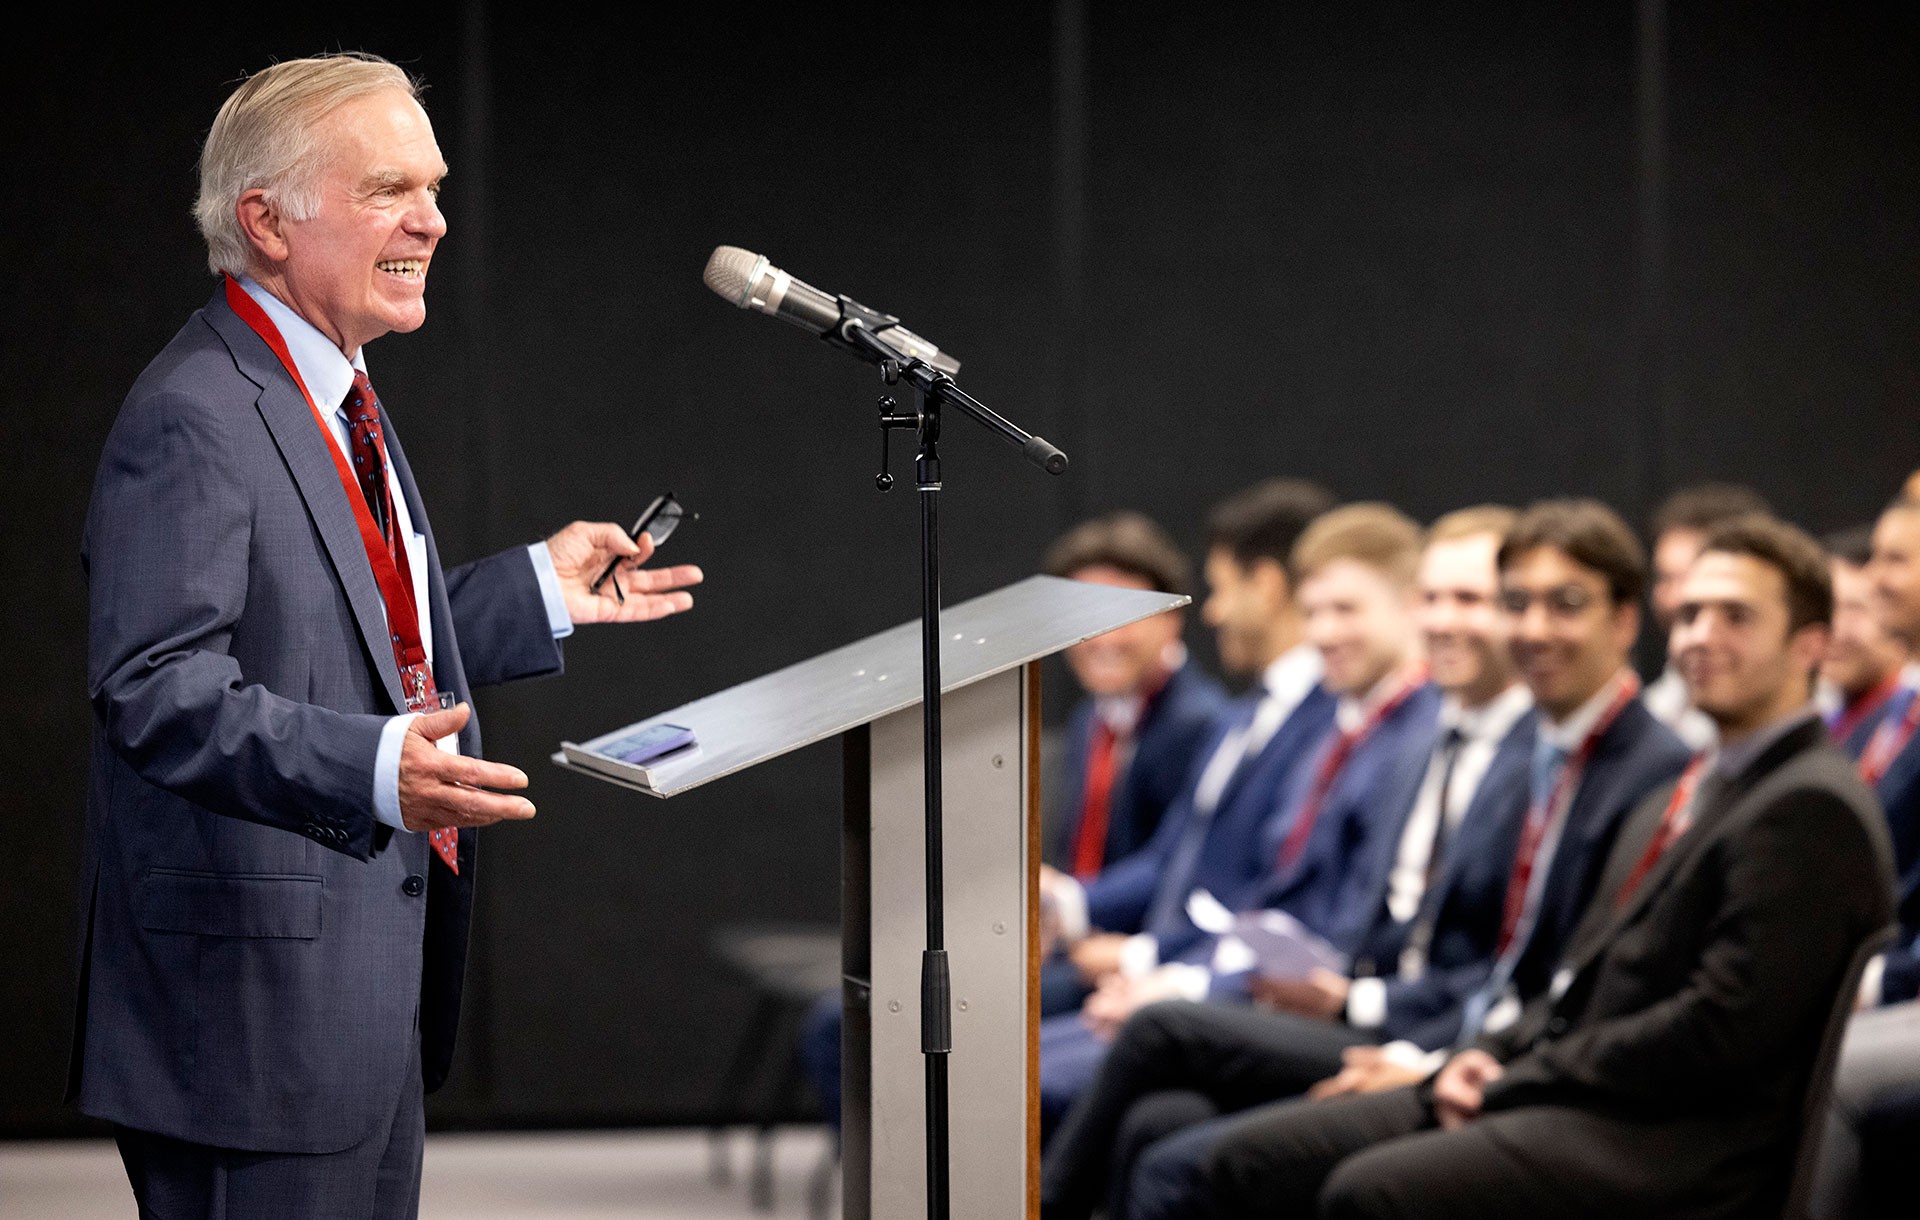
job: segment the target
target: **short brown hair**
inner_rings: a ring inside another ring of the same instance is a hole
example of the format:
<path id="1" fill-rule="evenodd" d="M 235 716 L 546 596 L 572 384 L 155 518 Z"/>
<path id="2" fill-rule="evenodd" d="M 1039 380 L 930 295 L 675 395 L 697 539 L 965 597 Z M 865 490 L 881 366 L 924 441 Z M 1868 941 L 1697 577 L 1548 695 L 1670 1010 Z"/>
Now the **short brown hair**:
<path id="1" fill-rule="evenodd" d="M 1140 512 L 1119 511 L 1080 523 L 1054 542 L 1043 557 L 1043 570 L 1052 576 L 1067 577 L 1078 570 L 1097 565 L 1110 566 L 1143 578 L 1157 591 L 1185 596 L 1192 593 L 1191 563 L 1161 526 Z"/>
<path id="2" fill-rule="evenodd" d="M 1873 526 L 1863 524 L 1828 533 L 1819 541 L 1831 558 L 1857 568 L 1864 568 L 1871 560 Z"/>
<path id="3" fill-rule="evenodd" d="M 1293 548 L 1290 565 L 1295 581 L 1305 581 L 1339 559 L 1351 559 L 1378 570 L 1397 586 L 1410 587 L 1416 579 L 1424 535 L 1418 524 L 1392 506 L 1382 502 L 1363 502 L 1334 509 L 1314 521 L 1301 535 Z"/>
<path id="4" fill-rule="evenodd" d="M 1504 505 L 1484 504 L 1452 511 L 1435 520 L 1428 529 L 1426 539 L 1428 545 L 1491 533 L 1498 541 L 1503 541 L 1519 517 L 1518 511 Z"/>
<path id="5" fill-rule="evenodd" d="M 1580 497 L 1539 501 L 1520 514 L 1498 552 L 1498 566 L 1503 572 L 1524 554 L 1545 546 L 1561 551 L 1577 563 L 1602 575 L 1615 604 L 1637 603 L 1647 589 L 1648 567 L 1644 548 L 1618 513 L 1600 501 Z"/>
<path id="6" fill-rule="evenodd" d="M 1779 572 L 1784 579 L 1790 632 L 1812 624 L 1831 623 L 1833 600 L 1830 563 L 1826 552 L 1803 530 L 1767 515 L 1754 513 L 1724 521 L 1710 530 L 1701 553 L 1715 552 L 1754 558 Z"/>
<path id="7" fill-rule="evenodd" d="M 1680 489 L 1668 496 L 1657 509 L 1652 520 L 1652 536 L 1656 541 L 1671 530 L 1682 529 L 1709 532 L 1721 522 L 1752 514 L 1771 515 L 1771 508 L 1760 494 L 1745 485 L 1723 482 L 1710 482 Z"/>
<path id="8" fill-rule="evenodd" d="M 1209 548 L 1225 549 L 1243 568 L 1261 558 L 1270 559 L 1287 571 L 1290 581 L 1297 579 L 1288 567 L 1296 541 L 1314 520 L 1333 508 L 1336 501 L 1332 493 L 1317 483 L 1293 478 L 1271 478 L 1234 494 L 1214 506 L 1208 521 Z"/>

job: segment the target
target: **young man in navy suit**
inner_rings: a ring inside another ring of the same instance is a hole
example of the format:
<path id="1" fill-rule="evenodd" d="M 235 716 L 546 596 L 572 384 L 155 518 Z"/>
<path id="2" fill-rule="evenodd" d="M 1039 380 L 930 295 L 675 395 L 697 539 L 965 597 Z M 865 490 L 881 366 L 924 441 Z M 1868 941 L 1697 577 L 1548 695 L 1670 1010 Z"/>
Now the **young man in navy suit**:
<path id="1" fill-rule="evenodd" d="M 457 1021 L 480 825 L 534 816 L 520 770 L 482 760 L 470 688 L 560 669 L 560 639 L 577 622 L 647 619 L 687 609 L 699 569 L 639 570 L 652 549 L 611 524 L 574 523 L 546 541 L 444 572 L 410 466 L 366 376 L 365 345 L 425 322 L 425 279 L 446 225 L 436 202 L 445 168 L 412 79 L 383 59 L 343 55 L 279 63 L 244 82 L 219 111 L 203 149 L 197 216 L 221 287 L 145 371 L 122 406 L 99 466 L 82 552 L 91 592 L 88 688 L 95 722 L 80 907 L 79 991 L 69 1085 L 83 1112 L 111 1122 L 143 1216 L 412 1216 L 418 1208 L 424 1094 L 446 1078 Z M 620 571 L 598 596 L 589 583 L 615 559 Z"/>
<path id="2" fill-rule="evenodd" d="M 1295 544 L 1289 565 L 1298 575 L 1306 635 L 1321 658 L 1323 685 L 1339 699 L 1334 720 L 1269 801 L 1257 839 L 1261 872 L 1237 891 L 1186 893 L 1189 913 L 1207 904 L 1232 911 L 1281 908 L 1324 937 L 1343 927 L 1342 898 L 1370 842 L 1372 794 L 1411 740 L 1425 741 L 1437 710 L 1438 694 L 1425 682 L 1411 613 L 1421 537 L 1418 526 L 1385 504 L 1356 504 L 1334 510 L 1314 522 Z M 1138 1007 L 1164 998 L 1204 999 L 1215 988 L 1245 988 L 1240 968 L 1215 955 L 1221 939 L 1197 930 L 1183 939 L 1150 942 L 1139 958 L 1103 980 L 1079 1014 L 1042 1023 L 1040 1092 L 1043 1122 L 1058 1117 L 1093 1077 L 1115 1031 Z"/>
<path id="3" fill-rule="evenodd" d="M 1276 477 L 1222 500 L 1210 515 L 1203 619 L 1214 632 L 1222 667 L 1233 676 L 1257 678 L 1256 686 L 1219 717 L 1155 836 L 1140 850 L 1112 863 L 1088 883 L 1053 872 L 1041 878 L 1050 929 L 1088 989 L 1119 970 L 1123 957 L 1153 957 L 1182 948 L 1200 935 L 1186 915 L 1186 901 L 1196 888 L 1234 892 L 1261 872 L 1258 833 L 1278 790 L 1333 717 L 1333 699 L 1321 686 L 1319 654 L 1306 642 L 1289 563 L 1292 548 L 1302 533 L 1334 504 L 1330 494 L 1312 483 Z"/>

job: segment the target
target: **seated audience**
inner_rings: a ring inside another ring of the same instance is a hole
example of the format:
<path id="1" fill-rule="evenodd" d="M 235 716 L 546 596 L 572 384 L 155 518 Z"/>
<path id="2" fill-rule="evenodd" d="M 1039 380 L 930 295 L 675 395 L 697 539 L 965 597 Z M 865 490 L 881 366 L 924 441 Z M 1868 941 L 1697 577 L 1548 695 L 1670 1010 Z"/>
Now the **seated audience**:
<path id="1" fill-rule="evenodd" d="M 1811 704 L 1811 674 L 1824 647 L 1832 592 L 1824 554 L 1797 529 L 1755 516 L 1716 527 L 1682 582 L 1672 650 L 1695 706 L 1715 720 L 1719 746 L 1638 806 L 1617 838 L 1596 893 L 1552 982 L 1510 1026 L 1455 1054 L 1429 1082 L 1391 1092 L 1285 1104 L 1241 1116 L 1216 1145 L 1206 1170 L 1215 1216 L 1321 1215 L 1326 1217 L 1711 1216 L 1778 1214 L 1785 1198 L 1808 1077 L 1837 987 L 1858 944 L 1892 915 L 1886 830 L 1858 773 L 1830 744 Z"/>
<path id="2" fill-rule="evenodd" d="M 1189 914 L 1210 906 L 1223 918 L 1260 909 L 1282 910 L 1321 937 L 1332 938 L 1358 922 L 1345 912 L 1361 875 L 1356 868 L 1375 849 L 1380 819 L 1375 793 L 1408 749 L 1423 749 L 1438 709 L 1438 694 L 1425 682 L 1411 613 L 1421 534 L 1417 525 L 1384 504 L 1358 504 L 1328 512 L 1301 534 L 1292 555 L 1308 637 L 1321 656 L 1323 685 L 1340 699 L 1334 721 L 1273 801 L 1258 840 L 1265 871 L 1240 891 L 1189 896 Z M 1093 1076 L 1114 1030 L 1141 1005 L 1159 999 L 1245 993 L 1244 965 L 1229 965 L 1224 950 L 1233 945 L 1213 931 L 1180 948 L 1156 942 L 1101 983 L 1078 1016 L 1055 1017 L 1042 1024 L 1040 1087 L 1043 1126 L 1056 1119 Z"/>
<path id="3" fill-rule="evenodd" d="M 1343 1068 L 1324 1092 L 1374 1087 L 1423 1074 L 1405 1064 L 1459 1036 L 1463 1005 L 1479 991 L 1481 1012 L 1494 1007 L 1494 994 L 1529 998 L 1543 988 L 1592 887 L 1591 875 L 1626 810 L 1684 766 L 1686 750 L 1636 702 L 1619 698 L 1637 687 L 1625 661 L 1636 632 L 1646 566 L 1625 523 L 1596 503 L 1548 502 L 1522 515 L 1497 551 L 1517 615 L 1425 619 L 1435 681 L 1459 681 L 1462 702 L 1473 688 L 1448 626 L 1471 621 L 1479 654 L 1505 643 L 1541 707 L 1509 730 L 1488 774 L 1409 928 L 1378 904 L 1365 945 L 1401 933 L 1416 942 L 1432 919 L 1428 951 L 1384 963 L 1384 978 L 1358 979 L 1347 986 L 1342 1026 L 1311 1024 L 1312 992 L 1265 994 L 1293 1008 L 1290 1017 L 1167 1004 L 1147 1009 L 1127 1024 L 1097 1086 L 1068 1119 L 1047 1158 L 1042 1197 L 1063 1216 L 1101 1187 L 1110 1145 L 1114 1216 L 1190 1215 L 1205 1202 L 1200 1170 L 1222 1123 L 1204 1124 L 1153 1145 L 1129 1180 L 1125 1160 L 1155 1135 L 1206 1116 L 1288 1097 Z M 1492 537 L 1483 533 L 1478 567 L 1445 565 L 1451 517 L 1441 519 L 1422 567 L 1427 616 L 1441 603 L 1495 602 L 1496 558 Z M 1557 739 L 1584 762 L 1565 779 L 1533 764 Z M 1419 757 L 1426 789 L 1444 763 L 1444 739 Z M 1541 831 L 1530 855 L 1519 850 L 1530 807 Z M 1525 886 L 1509 907 L 1510 877 L 1546 877 L 1540 887 Z M 1478 667 L 1486 679 L 1513 671 L 1487 658 Z M 1385 1054 L 1369 1043 L 1406 1038 Z M 1375 989 L 1384 1006 L 1379 1024 L 1372 1022 Z M 1337 1015 L 1324 1001 L 1315 1016 Z"/>

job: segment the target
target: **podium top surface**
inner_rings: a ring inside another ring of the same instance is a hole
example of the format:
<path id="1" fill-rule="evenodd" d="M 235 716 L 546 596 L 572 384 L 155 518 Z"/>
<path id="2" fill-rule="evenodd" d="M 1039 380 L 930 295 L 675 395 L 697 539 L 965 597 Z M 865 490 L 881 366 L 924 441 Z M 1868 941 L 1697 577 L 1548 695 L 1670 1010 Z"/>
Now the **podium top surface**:
<path id="1" fill-rule="evenodd" d="M 671 796 L 920 703 L 922 695 L 921 624 L 915 620 L 594 738 L 575 748 L 589 750 L 659 722 L 692 728 L 699 745 L 682 758 L 657 760 L 645 767 L 589 766 L 558 752 L 553 757 L 561 766 L 660 797 Z M 1185 605 L 1188 597 L 1036 576 L 942 610 L 942 690 L 950 691 L 1038 659 L 1118 627 Z"/>

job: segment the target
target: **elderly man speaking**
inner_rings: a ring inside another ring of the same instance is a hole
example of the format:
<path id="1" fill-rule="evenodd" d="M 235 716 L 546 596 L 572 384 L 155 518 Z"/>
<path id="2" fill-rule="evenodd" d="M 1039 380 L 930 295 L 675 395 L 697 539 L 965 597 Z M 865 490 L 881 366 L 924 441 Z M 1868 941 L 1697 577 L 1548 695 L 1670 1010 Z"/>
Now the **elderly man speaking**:
<path id="1" fill-rule="evenodd" d="M 221 107 L 202 152 L 197 216 L 220 287 L 136 381 L 112 429 L 97 474 L 83 545 L 91 599 L 88 690 L 95 719 L 82 882 L 80 982 L 69 1087 L 84 1112 L 112 1122 L 142 1216 L 398 1217 L 417 1213 L 424 1095 L 446 1077 L 457 1021 L 475 869 L 475 827 L 534 816 L 519 769 L 482 760 L 469 688 L 559 670 L 559 642 L 577 622 L 645 620 L 688 609 L 698 568 L 640 569 L 652 549 L 612 524 L 575 522 L 545 541 L 443 572 L 416 481 L 366 372 L 366 344 L 423 325 L 425 281 L 446 224 L 436 200 L 446 169 L 412 79 L 373 56 L 341 55 L 280 63 L 246 80 Z M 591 592 L 600 568 L 618 559 L 616 581 Z"/>

